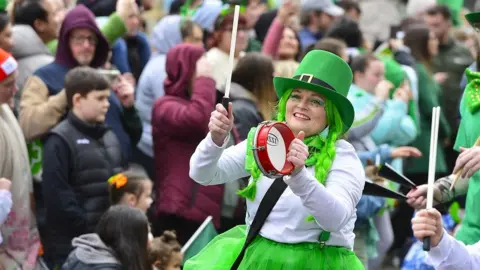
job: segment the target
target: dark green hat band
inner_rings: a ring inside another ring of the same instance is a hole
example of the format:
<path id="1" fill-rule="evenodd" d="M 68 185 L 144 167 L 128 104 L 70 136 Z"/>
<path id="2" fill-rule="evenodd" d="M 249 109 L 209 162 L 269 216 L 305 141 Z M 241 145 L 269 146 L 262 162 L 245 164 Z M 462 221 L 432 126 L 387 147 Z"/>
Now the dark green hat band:
<path id="1" fill-rule="evenodd" d="M 336 92 L 337 92 L 333 87 L 326 82 L 322 80 L 317 78 L 310 74 L 300 74 L 302 75 L 297 75 L 292 78 L 295 79 L 306 82 L 315 84 Z"/>

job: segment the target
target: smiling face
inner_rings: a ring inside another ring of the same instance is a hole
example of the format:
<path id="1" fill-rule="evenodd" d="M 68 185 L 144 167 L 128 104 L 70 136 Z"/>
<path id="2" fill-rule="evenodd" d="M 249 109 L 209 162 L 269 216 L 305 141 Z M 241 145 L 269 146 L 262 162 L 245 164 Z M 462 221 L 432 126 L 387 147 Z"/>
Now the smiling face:
<path id="1" fill-rule="evenodd" d="M 309 90 L 295 89 L 287 100 L 286 107 L 286 113 L 285 115 L 287 124 L 294 133 L 297 134 L 301 131 L 304 131 L 306 137 L 318 134 L 324 130 L 327 125 L 327 121 L 325 107 L 325 99 L 321 95 Z"/>

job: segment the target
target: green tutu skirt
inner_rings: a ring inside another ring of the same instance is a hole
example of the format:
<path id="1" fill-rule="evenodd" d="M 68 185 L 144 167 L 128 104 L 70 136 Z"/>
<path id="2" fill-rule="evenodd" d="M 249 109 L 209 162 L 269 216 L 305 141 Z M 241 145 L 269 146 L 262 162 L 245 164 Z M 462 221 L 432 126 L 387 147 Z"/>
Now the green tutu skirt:
<path id="1" fill-rule="evenodd" d="M 247 249 L 239 270 L 293 270 L 306 269 L 345 270 L 365 270 L 364 266 L 352 251 L 342 247 L 325 246 L 321 247 L 319 243 L 308 243 L 290 244 L 278 243 L 259 236 L 257 236 Z M 230 270 L 242 248 L 246 238 L 246 226 L 242 225 L 234 228 L 216 237 L 198 254 L 187 261 L 184 266 L 184 270 Z"/>

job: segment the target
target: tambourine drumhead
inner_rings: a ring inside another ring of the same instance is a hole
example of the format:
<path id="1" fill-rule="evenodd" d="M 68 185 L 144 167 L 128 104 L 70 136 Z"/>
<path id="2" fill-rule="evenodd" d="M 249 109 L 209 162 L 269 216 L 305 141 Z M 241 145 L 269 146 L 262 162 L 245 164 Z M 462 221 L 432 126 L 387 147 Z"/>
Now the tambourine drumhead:
<path id="1" fill-rule="evenodd" d="M 284 123 L 278 122 L 263 122 L 258 127 L 255 134 L 253 151 L 256 162 L 259 168 L 266 177 L 274 178 L 289 174 L 293 171 L 294 167 L 292 163 L 286 160 L 288 149 L 291 143 L 295 138 L 295 136 L 288 126 Z"/>

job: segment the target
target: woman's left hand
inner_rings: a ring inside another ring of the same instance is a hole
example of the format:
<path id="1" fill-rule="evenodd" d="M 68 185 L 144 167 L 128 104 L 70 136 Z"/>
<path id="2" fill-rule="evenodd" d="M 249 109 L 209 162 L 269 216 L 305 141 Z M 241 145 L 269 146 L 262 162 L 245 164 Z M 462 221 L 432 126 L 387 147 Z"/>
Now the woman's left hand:
<path id="1" fill-rule="evenodd" d="M 287 161 L 290 161 L 295 167 L 294 174 L 298 173 L 305 165 L 306 159 L 307 159 L 309 154 L 307 145 L 303 142 L 304 136 L 305 138 L 305 133 L 302 131 L 300 131 L 297 136 L 298 137 L 294 139 L 290 145 L 289 150 L 287 154 Z"/>

